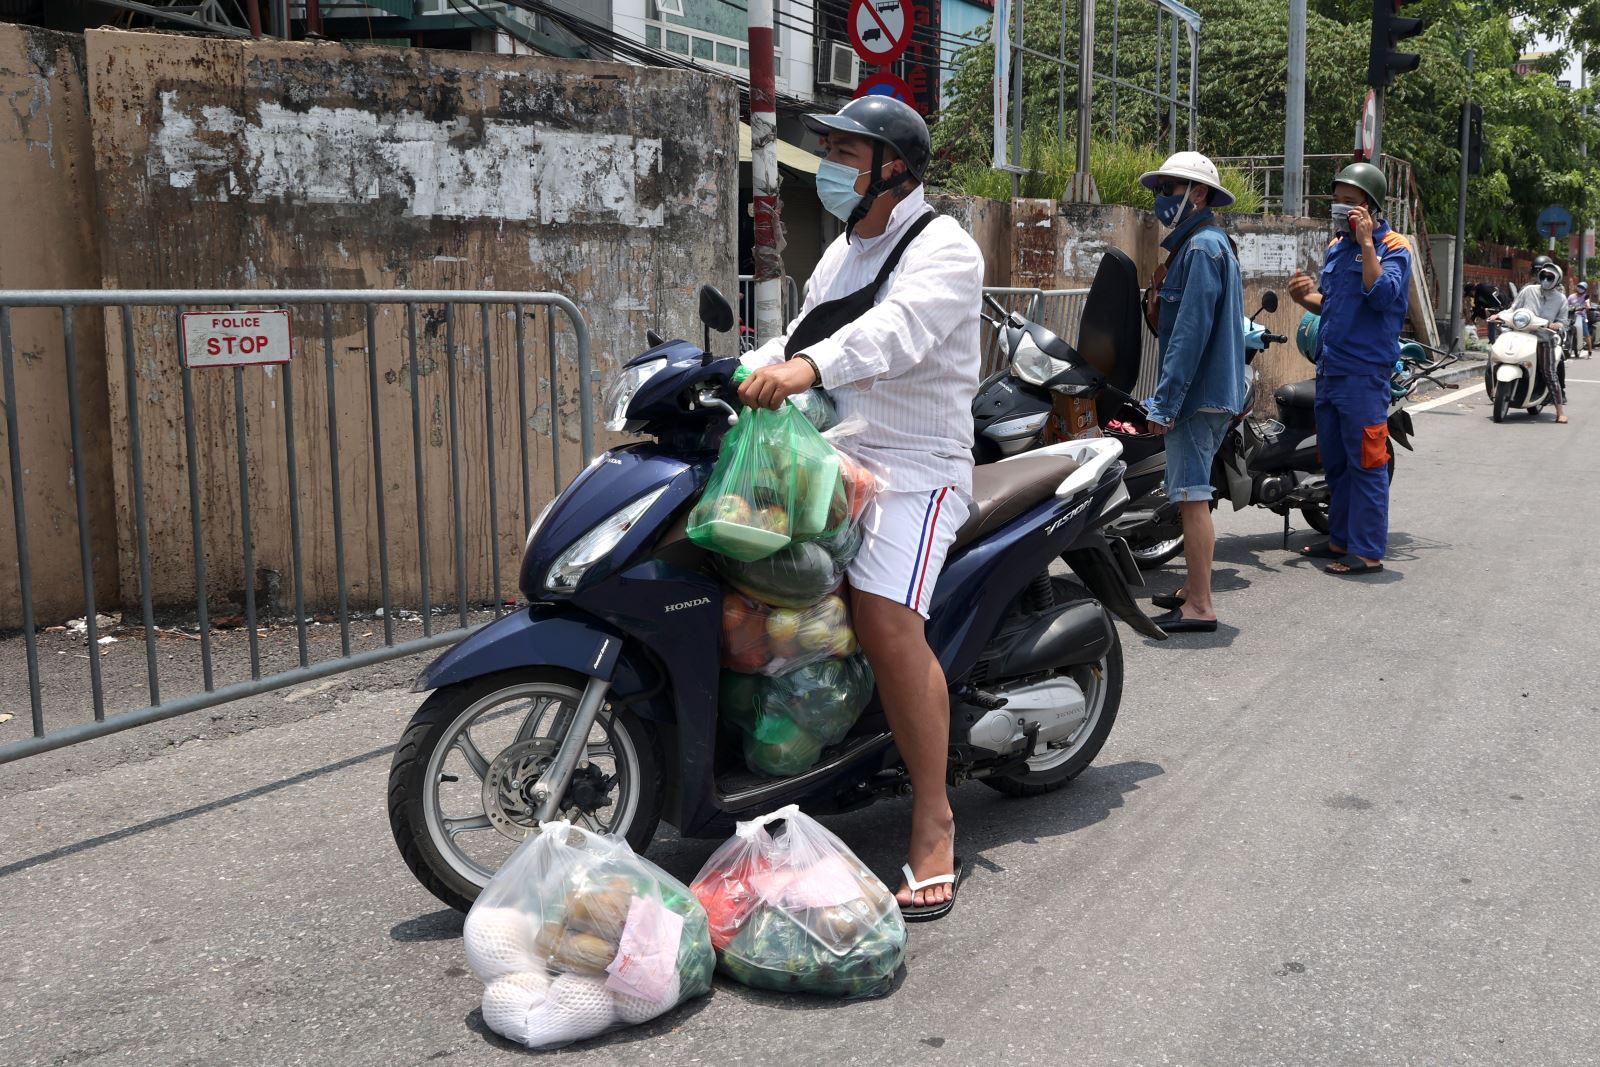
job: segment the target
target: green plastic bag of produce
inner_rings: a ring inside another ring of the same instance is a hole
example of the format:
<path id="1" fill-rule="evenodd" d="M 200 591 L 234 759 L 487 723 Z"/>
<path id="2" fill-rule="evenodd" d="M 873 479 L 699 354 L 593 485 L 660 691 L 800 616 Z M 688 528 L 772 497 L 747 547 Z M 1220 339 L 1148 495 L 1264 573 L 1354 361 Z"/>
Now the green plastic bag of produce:
<path id="1" fill-rule="evenodd" d="M 738 824 L 735 835 L 712 855 L 690 887 L 707 911 L 711 938 L 722 973 L 752 987 L 787 992 L 805 992 L 850 998 L 888 993 L 903 957 L 907 931 L 892 894 L 836 836 L 791 804 L 757 820 Z"/>
<path id="2" fill-rule="evenodd" d="M 779 410 L 746 409 L 724 436 L 716 463 L 705 490 L 689 516 L 688 536 L 708 550 L 748 562 L 764 559 L 793 542 L 815 538 L 826 530 L 840 482 L 838 455 L 794 405 L 786 402 Z"/>
<path id="3" fill-rule="evenodd" d="M 817 762 L 825 747 L 838 744 L 851 730 L 873 695 L 874 677 L 864 657 L 858 654 L 846 658 L 817 661 L 777 677 L 760 677 L 724 670 L 719 693 L 719 719 L 740 731 L 747 766 L 755 773 L 782 778 L 804 772 Z"/>
<path id="4" fill-rule="evenodd" d="M 482 1003 L 484 1022 L 496 1032 L 531 1048 L 552 1048 L 653 1019 L 685 1001 L 709 993 L 714 962 L 705 912 L 687 887 L 632 851 L 625 840 L 579 829 L 566 822 L 552 822 L 517 847 L 477 898 L 464 925 L 463 940 L 468 966 L 485 987 Z"/>

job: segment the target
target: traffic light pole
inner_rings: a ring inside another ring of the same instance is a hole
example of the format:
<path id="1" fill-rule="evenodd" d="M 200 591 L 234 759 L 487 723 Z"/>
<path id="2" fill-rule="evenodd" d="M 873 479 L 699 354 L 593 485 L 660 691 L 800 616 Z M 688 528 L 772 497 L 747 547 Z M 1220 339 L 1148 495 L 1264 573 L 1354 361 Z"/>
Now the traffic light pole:
<path id="1" fill-rule="evenodd" d="M 1284 183 L 1283 190 L 1283 213 L 1290 216 L 1304 216 L 1304 118 L 1306 31 L 1306 0 L 1290 0 L 1289 11 Z"/>
<path id="2" fill-rule="evenodd" d="M 1465 57 L 1468 93 L 1461 106 L 1460 129 L 1460 163 L 1452 278 L 1453 290 L 1449 305 L 1452 313 L 1451 351 L 1460 351 L 1463 343 L 1464 285 L 1464 248 L 1466 224 L 1471 118 L 1471 79 L 1474 67 L 1474 51 L 1468 48 Z"/>
<path id="3" fill-rule="evenodd" d="M 1375 108 L 1376 120 L 1374 124 L 1374 134 L 1372 143 L 1369 149 L 1371 162 L 1382 168 L 1382 143 L 1383 131 L 1386 109 L 1386 87 L 1379 86 L 1375 88 Z"/>

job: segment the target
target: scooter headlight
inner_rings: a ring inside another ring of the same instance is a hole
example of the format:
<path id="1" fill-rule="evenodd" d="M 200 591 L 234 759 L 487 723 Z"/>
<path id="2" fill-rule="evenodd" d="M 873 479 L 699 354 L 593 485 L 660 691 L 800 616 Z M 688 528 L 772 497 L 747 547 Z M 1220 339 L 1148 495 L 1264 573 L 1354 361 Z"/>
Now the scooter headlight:
<path id="1" fill-rule="evenodd" d="M 1062 372 L 1069 369 L 1071 365 L 1065 361 L 1051 357 L 1025 336 L 1011 363 L 1011 373 L 1020 380 L 1028 384 L 1041 387 Z"/>
<path id="2" fill-rule="evenodd" d="M 627 427 L 627 413 L 633 399 L 639 389 L 655 375 L 665 368 L 669 361 L 665 357 L 626 368 L 607 386 L 602 401 L 606 428 L 613 432 L 623 432 Z"/>
<path id="3" fill-rule="evenodd" d="M 669 486 L 664 485 L 628 504 L 591 529 L 558 557 L 548 573 L 545 584 L 551 592 L 569 593 L 575 590 L 589 568 L 606 557 L 649 510 Z"/>
<path id="4" fill-rule="evenodd" d="M 1522 308 L 1514 312 L 1511 320 L 1513 328 L 1520 331 L 1526 331 L 1532 324 L 1534 316 L 1531 311 L 1526 308 Z"/>

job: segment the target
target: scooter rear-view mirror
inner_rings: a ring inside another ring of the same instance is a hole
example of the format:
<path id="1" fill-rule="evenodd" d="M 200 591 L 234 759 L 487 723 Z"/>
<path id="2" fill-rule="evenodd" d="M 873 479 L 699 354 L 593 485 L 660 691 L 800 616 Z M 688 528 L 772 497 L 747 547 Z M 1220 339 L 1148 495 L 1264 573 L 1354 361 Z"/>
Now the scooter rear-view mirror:
<path id="1" fill-rule="evenodd" d="M 1261 305 L 1264 312 L 1269 313 L 1274 313 L 1278 310 L 1279 304 L 1279 299 L 1277 293 L 1273 290 L 1269 289 L 1262 292 L 1262 301 Z"/>

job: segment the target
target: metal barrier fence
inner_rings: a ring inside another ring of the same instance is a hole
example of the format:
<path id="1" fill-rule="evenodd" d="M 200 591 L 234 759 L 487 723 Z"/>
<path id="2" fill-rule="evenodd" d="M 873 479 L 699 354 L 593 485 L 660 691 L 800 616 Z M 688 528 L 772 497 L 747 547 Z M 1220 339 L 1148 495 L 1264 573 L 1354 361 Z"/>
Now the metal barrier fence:
<path id="1" fill-rule="evenodd" d="M 503 546 L 515 560 L 536 504 L 534 469 L 548 469 L 552 494 L 563 488 L 562 439 L 587 464 L 595 446 L 589 331 L 575 303 L 556 293 L 429 290 L 250 290 L 144 291 L 0 291 L 0 358 L 13 529 L 32 736 L 0 746 L 0 763 L 451 643 L 469 631 L 474 592 L 498 617 L 504 604 Z M 41 665 L 31 553 L 29 534 L 28 498 L 42 463 L 66 461 L 24 438 L 23 425 L 51 428 L 33 406 L 50 370 L 36 316 L 59 316 L 59 348 L 70 434 L 71 503 L 50 517 L 58 541 L 69 537 L 74 511 L 93 721 L 48 723 L 44 689 L 53 692 L 48 717 L 61 718 L 54 694 L 74 691 Z M 283 309 L 297 335 L 290 361 L 212 370 L 179 353 L 188 311 Z M 143 680 L 132 683 L 144 706 L 108 714 L 98 593 L 108 583 L 144 640 Z M 284 669 L 263 668 L 259 579 L 268 542 L 292 572 L 295 647 L 269 651 Z M 105 399 L 80 394 L 80 352 L 104 340 L 113 448 L 98 456 L 86 451 L 86 407 Z M 164 700 L 158 640 L 175 636 L 197 642 L 202 689 Z M 235 567 L 242 580 L 242 620 L 248 645 L 248 678 L 219 685 L 219 672 L 245 673 L 243 652 L 211 615 L 211 603 Z M 95 574 L 106 532 L 93 527 L 90 493 L 115 484 L 119 575 Z M 314 662 L 309 651 L 319 603 L 337 614 L 337 652 Z M 396 593 L 420 607 L 420 636 L 397 640 Z M 359 650 L 353 645 L 352 618 L 365 604 L 372 632 L 381 616 L 382 638 Z M 520 462 L 520 484 L 505 487 L 521 507 L 501 506 L 501 468 Z M 14 333 L 26 334 L 22 382 L 31 406 L 20 410 Z M 453 551 L 453 573 L 437 574 L 430 548 L 442 538 Z M 455 628 L 435 633 L 433 617 L 454 595 Z M 409 443 L 410 471 L 386 453 Z M 214 646 L 226 639 L 235 662 L 218 664 Z M 481 378 L 481 412 L 462 390 Z M 103 339 L 85 332 L 82 320 L 103 318 Z M 350 529 L 365 537 L 361 553 L 347 553 Z M 557 311 L 571 321 L 570 341 L 556 332 Z M 163 611 L 184 617 L 169 630 L 156 624 Z M 367 455 L 342 463 L 341 441 Z M 549 438 L 530 450 L 530 427 Z M 217 494 L 231 507 L 204 507 Z M 297 400 L 294 385 L 303 374 L 307 387 Z"/>
<path id="2" fill-rule="evenodd" d="M 1044 290 L 1034 288 L 988 287 L 983 292 L 1000 303 L 1008 312 L 1015 311 L 1050 330 L 1070 343 L 1076 345 L 1082 315 L 1089 289 Z M 1141 328 L 1141 352 L 1140 373 L 1133 392 L 1135 396 L 1146 397 L 1154 392 L 1159 369 L 1159 354 L 1156 340 L 1147 329 Z M 1005 358 L 1001 352 L 999 333 L 986 319 L 982 326 L 983 377 L 1003 368 Z M 986 307 L 986 314 L 993 310 Z"/>
<path id="3" fill-rule="evenodd" d="M 740 294 L 739 310 L 741 331 L 740 338 L 741 351 L 753 350 L 760 342 L 754 331 L 753 314 L 749 311 L 755 307 L 755 279 L 753 275 L 738 275 Z M 782 279 L 782 317 L 786 327 L 799 312 L 802 300 L 800 288 L 792 276 L 785 275 Z M 751 331 L 747 336 L 744 329 L 747 325 Z"/>

